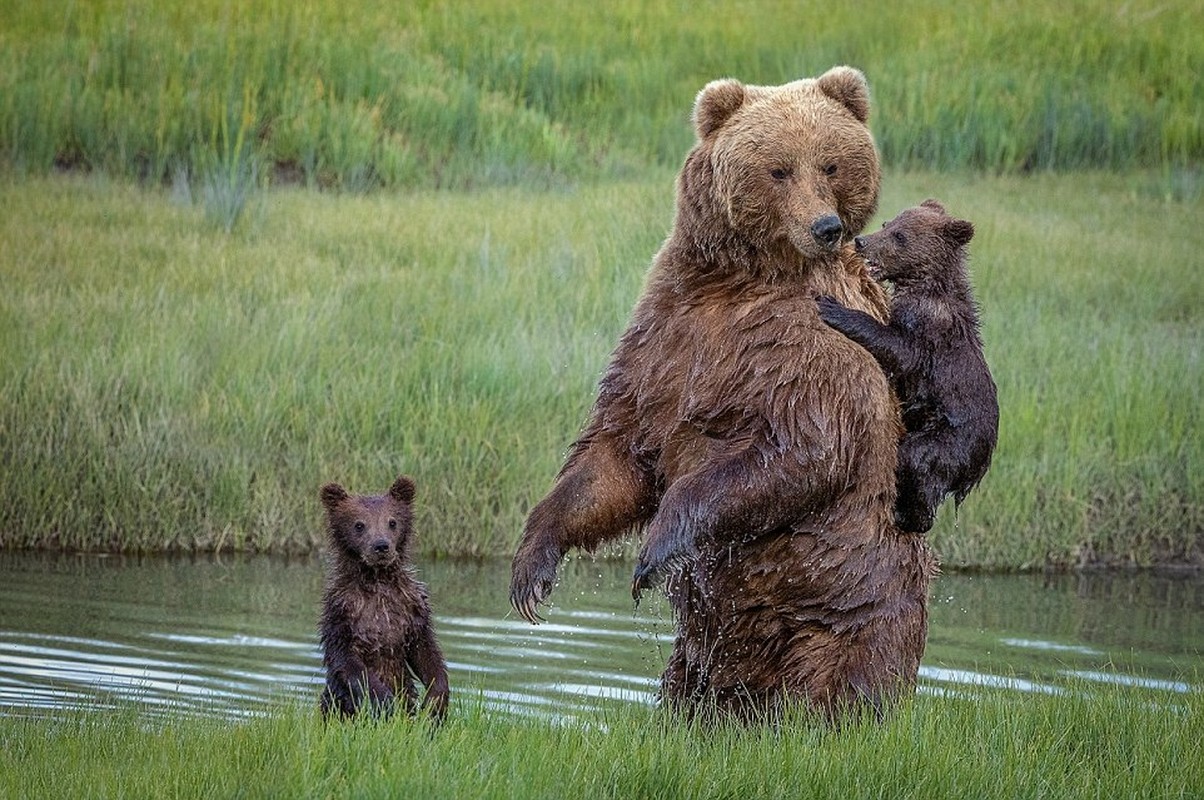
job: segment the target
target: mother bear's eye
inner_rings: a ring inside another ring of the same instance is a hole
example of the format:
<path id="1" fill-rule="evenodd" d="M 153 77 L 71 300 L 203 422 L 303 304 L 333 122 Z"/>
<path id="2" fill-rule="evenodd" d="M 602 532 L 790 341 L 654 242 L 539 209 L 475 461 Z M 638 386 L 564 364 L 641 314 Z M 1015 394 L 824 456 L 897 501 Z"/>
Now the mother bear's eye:
<path id="1" fill-rule="evenodd" d="M 774 168 L 770 173 L 775 180 L 782 181 L 790 177 L 791 171 L 786 168 Z"/>
<path id="2" fill-rule="evenodd" d="M 837 171 L 837 166 L 834 162 L 823 167 L 823 171 L 826 176 L 830 177 L 835 175 Z"/>

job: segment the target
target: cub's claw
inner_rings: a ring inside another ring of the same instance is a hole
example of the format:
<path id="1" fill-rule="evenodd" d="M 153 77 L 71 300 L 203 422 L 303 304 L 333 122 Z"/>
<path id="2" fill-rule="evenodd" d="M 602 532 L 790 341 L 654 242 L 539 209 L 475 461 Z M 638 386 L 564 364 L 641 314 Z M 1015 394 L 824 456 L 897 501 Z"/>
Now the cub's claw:
<path id="1" fill-rule="evenodd" d="M 833 298 L 829 296 L 824 295 L 817 298 L 817 308 L 820 316 L 826 322 L 838 318 L 846 311 L 845 307 Z"/>

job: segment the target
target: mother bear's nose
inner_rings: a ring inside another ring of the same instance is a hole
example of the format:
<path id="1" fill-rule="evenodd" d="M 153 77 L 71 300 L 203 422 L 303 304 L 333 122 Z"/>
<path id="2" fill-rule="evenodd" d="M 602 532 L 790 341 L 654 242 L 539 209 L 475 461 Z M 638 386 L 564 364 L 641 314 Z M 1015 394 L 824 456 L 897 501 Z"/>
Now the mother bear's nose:
<path id="1" fill-rule="evenodd" d="M 843 226 L 839 217 L 833 213 L 821 217 L 813 223 L 810 230 L 813 237 L 820 245 L 830 248 L 834 247 L 839 241 L 843 232 Z"/>

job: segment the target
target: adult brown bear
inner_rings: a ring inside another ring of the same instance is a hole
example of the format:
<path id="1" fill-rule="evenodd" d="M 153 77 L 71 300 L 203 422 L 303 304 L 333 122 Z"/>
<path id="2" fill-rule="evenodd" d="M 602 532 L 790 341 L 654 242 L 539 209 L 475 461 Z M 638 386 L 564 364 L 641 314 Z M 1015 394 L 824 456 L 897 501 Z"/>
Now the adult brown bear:
<path id="1" fill-rule="evenodd" d="M 537 621 L 537 604 L 548 600 L 562 556 L 643 529 L 644 541 L 632 586 L 636 595 L 665 575 L 677 636 L 662 679 L 662 699 L 689 713 L 708 708 L 750 719 L 774 711 L 787 699 L 801 699 L 830 717 L 864 702 L 875 708 L 913 686 L 926 639 L 928 587 L 935 563 L 923 537 L 902 532 L 894 524 L 896 450 L 901 428 L 899 410 L 883 373 L 868 352 L 820 321 L 814 299 L 821 294 L 884 319 L 887 300 L 849 244 L 876 209 L 881 169 L 870 132 L 868 86 L 859 70 L 838 66 L 821 76 L 774 87 L 747 86 L 731 79 L 712 82 L 699 93 L 694 111 L 697 140 L 678 178 L 676 217 L 672 233 L 655 258 L 644 292 L 600 382 L 596 403 L 550 492 L 531 512 L 512 565 L 511 603 L 526 620 Z"/>

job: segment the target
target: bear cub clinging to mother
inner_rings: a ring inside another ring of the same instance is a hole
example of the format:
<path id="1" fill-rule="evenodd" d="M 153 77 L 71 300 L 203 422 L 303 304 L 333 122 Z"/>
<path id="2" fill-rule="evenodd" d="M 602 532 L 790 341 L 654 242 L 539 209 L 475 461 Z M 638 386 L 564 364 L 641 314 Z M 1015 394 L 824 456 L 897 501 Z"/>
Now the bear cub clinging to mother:
<path id="1" fill-rule="evenodd" d="M 819 312 L 824 321 L 870 351 L 887 374 L 902 406 L 905 435 L 898 449 L 896 522 L 903 530 L 918 533 L 930 531 L 939 505 L 950 492 L 958 505 L 987 472 L 996 442 L 999 416 L 995 386 L 983 353 L 977 310 L 966 271 L 966 248 L 974 233 L 972 223 L 949 216 L 938 201 L 932 199 L 902 212 L 876 233 L 854 238 L 855 249 L 865 260 L 871 276 L 894 284 L 889 324 L 883 324 L 861 311 L 847 308 L 829 296 L 818 299 Z"/>
<path id="2" fill-rule="evenodd" d="M 449 691 L 446 663 L 436 639 L 426 586 L 415 579 L 408 552 L 415 485 L 409 477 L 399 476 L 386 495 L 351 496 L 336 482 L 323 486 L 319 494 L 328 517 L 329 561 L 319 630 L 327 681 L 320 703 L 324 717 L 334 712 L 346 718 L 364 707 L 375 713 L 389 713 L 396 705 L 413 714 L 417 701 L 415 677 L 427 688 L 423 705 L 437 721 L 445 715 Z"/>

